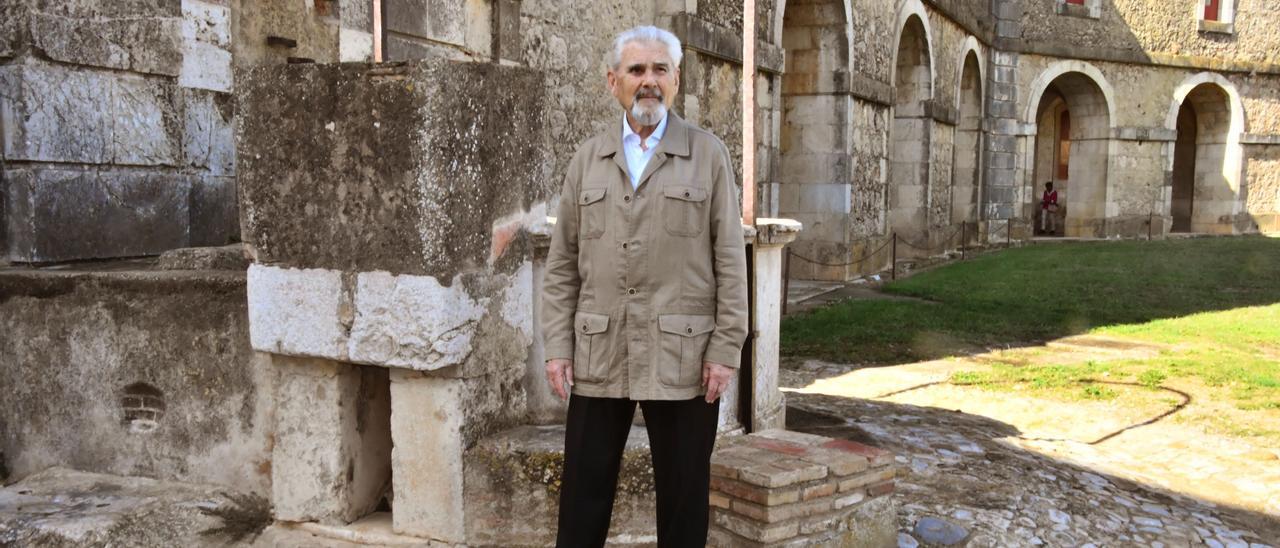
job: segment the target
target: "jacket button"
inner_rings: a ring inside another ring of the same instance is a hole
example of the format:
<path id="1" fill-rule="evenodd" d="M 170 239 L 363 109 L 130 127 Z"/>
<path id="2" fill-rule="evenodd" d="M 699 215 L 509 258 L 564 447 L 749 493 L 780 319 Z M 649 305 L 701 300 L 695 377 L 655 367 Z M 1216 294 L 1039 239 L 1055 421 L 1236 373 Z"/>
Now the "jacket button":
<path id="1" fill-rule="evenodd" d="M 683 195 L 684 195 L 685 199 L 686 198 L 690 197 L 690 193 L 686 191 Z"/>
<path id="2" fill-rule="evenodd" d="M 582 329 L 584 332 L 588 330 L 588 326 L 584 324 L 582 327 Z"/>
<path id="3" fill-rule="evenodd" d="M 625 203 L 626 202 L 630 202 L 631 200 L 631 196 L 629 195 L 624 195 L 623 199 Z"/>
<path id="4" fill-rule="evenodd" d="M 629 244 L 625 242 L 622 244 L 622 248 L 624 249 L 628 249 L 629 245 Z"/>
<path id="5" fill-rule="evenodd" d="M 693 333 L 693 329 L 691 327 L 687 327 L 686 330 L 687 334 L 691 334 Z"/>
<path id="6" fill-rule="evenodd" d="M 626 292 L 630 295 L 635 295 L 637 292 L 638 291 L 634 288 L 629 288 Z"/>

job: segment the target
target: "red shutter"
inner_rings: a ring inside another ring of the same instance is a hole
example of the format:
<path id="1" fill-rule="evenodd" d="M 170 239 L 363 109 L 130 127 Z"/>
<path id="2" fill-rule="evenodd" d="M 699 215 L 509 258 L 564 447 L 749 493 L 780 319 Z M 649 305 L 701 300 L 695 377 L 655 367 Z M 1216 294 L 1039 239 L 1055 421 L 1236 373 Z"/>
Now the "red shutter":
<path id="1" fill-rule="evenodd" d="M 1205 0 L 1205 6 L 1204 19 L 1207 21 L 1219 21 L 1220 13 L 1220 0 Z"/>
<path id="2" fill-rule="evenodd" d="M 1083 5 L 1085 4 L 1085 0 L 1066 0 L 1067 5 L 1068 4 Z"/>

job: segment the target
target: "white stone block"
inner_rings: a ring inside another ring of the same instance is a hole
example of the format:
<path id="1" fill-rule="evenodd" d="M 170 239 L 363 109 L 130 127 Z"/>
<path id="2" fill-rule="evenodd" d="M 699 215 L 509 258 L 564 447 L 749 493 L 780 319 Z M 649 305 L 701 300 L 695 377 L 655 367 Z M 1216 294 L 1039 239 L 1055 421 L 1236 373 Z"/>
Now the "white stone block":
<path id="1" fill-rule="evenodd" d="M 111 89 L 111 97 L 113 117 L 112 146 L 113 162 L 130 165 L 176 165 L 181 154 L 180 138 L 171 121 L 176 118 L 173 86 L 143 79 L 121 78 L 115 81 Z"/>
<path id="2" fill-rule="evenodd" d="M 20 160 L 89 163 L 106 163 L 110 161 L 112 138 L 112 91 L 115 77 L 100 72 L 79 70 L 49 64 L 26 64 L 0 67 L 0 134 L 3 157 L 8 161 Z"/>
<path id="3" fill-rule="evenodd" d="M 373 37 L 371 33 L 342 27 L 339 32 L 339 62 L 367 62 L 372 60 L 373 44 Z"/>
<path id="4" fill-rule="evenodd" d="M 182 67 L 179 77 L 179 84 L 184 87 L 229 92 L 232 88 L 232 53 L 213 44 L 200 41 L 184 42 Z"/>
<path id="5" fill-rule="evenodd" d="M 519 330 L 528 340 L 532 340 L 534 329 L 533 303 L 534 299 L 533 268 L 532 262 L 525 262 L 511 278 L 511 283 L 503 292 L 502 300 L 501 317 L 506 323 Z"/>
<path id="6" fill-rule="evenodd" d="M 352 408 L 360 375 L 349 365 L 320 359 L 300 359 L 284 357 L 272 357 L 279 376 L 275 397 L 277 403 L 275 440 L 272 452 L 272 503 L 276 519 L 290 521 L 321 521 L 333 523 L 342 521 L 343 509 L 342 501 L 337 495 L 344 490 L 346 461 L 343 440 L 347 423 L 343 417 L 344 405 Z"/>
<path id="7" fill-rule="evenodd" d="M 293 269 L 254 264 L 248 269 L 247 282 L 251 344 L 255 350 L 289 355 L 323 357 L 347 362 L 347 331 L 342 318 L 350 314 L 350 302 L 344 302 L 342 276 L 341 272 L 322 269 Z"/>
<path id="8" fill-rule="evenodd" d="M 182 0 L 183 21 L 182 26 L 182 38 L 185 44 L 198 41 L 224 48 L 230 47 L 231 41 L 229 16 L 231 10 L 227 7 L 195 0 Z"/>
<path id="9" fill-rule="evenodd" d="M 349 353 L 351 361 L 420 370 L 433 370 L 460 364 L 470 354 L 476 325 L 485 313 L 485 303 L 478 302 L 468 294 L 460 282 L 446 288 L 433 277 L 405 275 L 395 276 L 386 272 L 359 273 L 356 284 L 355 316 L 350 336 Z"/>
<path id="10" fill-rule="evenodd" d="M 465 541 L 463 494 L 463 457 L 464 444 L 461 431 L 464 420 L 464 380 L 423 376 L 419 373 L 396 369 L 391 371 L 392 435 L 394 446 L 392 453 L 392 472 L 394 496 L 393 530 L 398 533 L 457 543 Z"/>

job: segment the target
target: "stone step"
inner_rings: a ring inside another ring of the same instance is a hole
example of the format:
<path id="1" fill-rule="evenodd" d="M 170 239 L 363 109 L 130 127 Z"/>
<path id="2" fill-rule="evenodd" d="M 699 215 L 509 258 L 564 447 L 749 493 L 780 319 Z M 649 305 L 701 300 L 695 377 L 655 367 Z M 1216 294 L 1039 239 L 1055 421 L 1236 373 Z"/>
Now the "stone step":
<path id="1" fill-rule="evenodd" d="M 261 497 L 231 492 L 224 487 L 82 472 L 61 468 L 50 468 L 0 490 L 0 546 L 180 546 L 241 545 L 252 541 L 271 521 L 267 502 Z"/>
<path id="2" fill-rule="evenodd" d="M 554 546 L 559 492 L 564 460 L 563 448 L 565 431 L 563 425 L 540 426 L 526 425 L 503 431 L 483 439 L 464 455 L 464 491 L 470 494 L 465 502 L 467 538 L 470 544 L 508 546 Z M 624 452 L 608 542 L 608 546 L 651 546 L 656 543 L 654 485 L 648 438 L 644 427 L 632 426 Z"/>

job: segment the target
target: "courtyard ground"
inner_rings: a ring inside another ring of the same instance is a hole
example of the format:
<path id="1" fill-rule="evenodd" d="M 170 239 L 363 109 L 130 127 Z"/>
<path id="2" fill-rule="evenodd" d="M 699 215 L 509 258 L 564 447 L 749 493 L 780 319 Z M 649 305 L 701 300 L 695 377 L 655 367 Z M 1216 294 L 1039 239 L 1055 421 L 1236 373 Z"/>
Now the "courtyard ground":
<path id="1" fill-rule="evenodd" d="M 793 315 L 783 323 L 784 383 L 789 393 L 789 427 L 821 434 L 860 438 L 897 452 L 903 470 L 898 489 L 904 545 L 921 540 L 915 530 L 925 517 L 963 528 L 971 545 L 1052 544 L 1277 545 L 1280 541 L 1280 265 L 1280 240 L 1261 238 L 1215 238 L 1153 242 L 1103 242 L 1029 246 L 938 268 L 828 306 Z"/>

